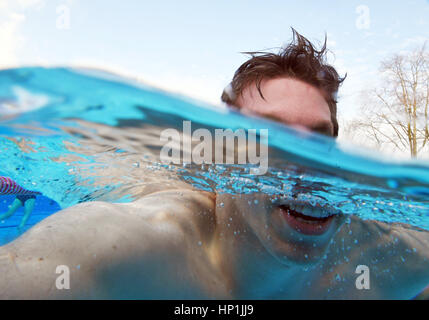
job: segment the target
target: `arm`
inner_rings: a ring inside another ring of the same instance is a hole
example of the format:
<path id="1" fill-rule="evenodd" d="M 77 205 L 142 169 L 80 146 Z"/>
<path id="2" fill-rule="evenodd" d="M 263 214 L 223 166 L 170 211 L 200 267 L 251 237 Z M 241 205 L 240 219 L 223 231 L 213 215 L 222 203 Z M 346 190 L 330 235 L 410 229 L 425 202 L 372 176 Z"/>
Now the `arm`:
<path id="1" fill-rule="evenodd" d="M 0 248 L 0 298 L 32 298 L 37 299 L 56 298 L 142 298 L 162 296 L 170 282 L 189 282 L 180 272 L 187 270 L 187 252 L 192 249 L 193 237 L 198 236 L 190 212 L 205 210 L 210 201 L 203 199 L 191 201 L 190 191 L 184 190 L 185 196 L 179 197 L 184 192 L 172 191 L 150 195 L 134 203 L 126 204 L 112 204 L 101 202 L 83 203 L 59 212 L 41 222 L 15 241 Z M 55 284 L 58 276 L 55 272 L 58 265 L 68 266 L 70 270 L 70 290 L 58 290 Z M 187 287 L 192 288 L 191 281 Z"/>

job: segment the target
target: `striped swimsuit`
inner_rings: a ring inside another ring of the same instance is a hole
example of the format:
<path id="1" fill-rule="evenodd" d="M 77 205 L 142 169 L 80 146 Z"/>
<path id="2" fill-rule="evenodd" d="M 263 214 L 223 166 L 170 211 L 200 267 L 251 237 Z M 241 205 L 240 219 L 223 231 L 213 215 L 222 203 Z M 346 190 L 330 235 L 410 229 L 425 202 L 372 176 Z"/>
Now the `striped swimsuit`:
<path id="1" fill-rule="evenodd" d="M 16 198 L 20 200 L 23 203 L 29 199 L 33 199 L 36 195 L 40 195 L 41 193 L 36 191 L 32 191 L 25 189 L 17 184 L 17 183 L 10 178 L 6 177 L 0 176 L 0 195 L 16 195 Z"/>

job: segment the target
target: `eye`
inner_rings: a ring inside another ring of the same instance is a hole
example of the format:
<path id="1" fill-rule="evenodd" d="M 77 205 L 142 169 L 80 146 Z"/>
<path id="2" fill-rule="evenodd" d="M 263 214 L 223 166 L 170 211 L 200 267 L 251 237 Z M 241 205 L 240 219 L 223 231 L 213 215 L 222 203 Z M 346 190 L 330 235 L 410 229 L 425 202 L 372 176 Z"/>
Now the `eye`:
<path id="1" fill-rule="evenodd" d="M 329 124 L 323 124 L 316 126 L 311 129 L 311 131 L 324 135 L 332 137 L 333 135 L 333 130 L 331 125 Z"/>

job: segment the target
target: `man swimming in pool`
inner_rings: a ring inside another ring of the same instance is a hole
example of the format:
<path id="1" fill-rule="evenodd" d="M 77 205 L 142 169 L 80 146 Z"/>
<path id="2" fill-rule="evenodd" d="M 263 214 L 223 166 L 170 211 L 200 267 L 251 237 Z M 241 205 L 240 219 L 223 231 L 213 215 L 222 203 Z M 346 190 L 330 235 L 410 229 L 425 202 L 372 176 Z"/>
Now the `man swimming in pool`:
<path id="1" fill-rule="evenodd" d="M 17 195 L 10 207 L 8 211 L 0 216 L 0 221 L 4 220 L 10 217 L 15 214 L 20 207 L 24 207 L 24 214 L 22 219 L 20 223 L 17 228 L 21 232 L 29 218 L 34 208 L 35 200 L 37 195 L 40 195 L 40 192 L 33 191 L 27 190 L 20 186 L 13 180 L 11 178 L 0 176 L 0 195 Z"/>
<path id="2" fill-rule="evenodd" d="M 181 181 L 165 187 L 154 187 L 135 202 L 123 204 L 100 202 L 83 203 L 61 211 L 47 218 L 13 242 L 0 248 L 0 298 L 177 298 L 246 298 L 250 299 L 353 298 L 411 298 L 421 292 L 429 281 L 429 238 L 427 232 L 413 229 L 403 225 L 360 220 L 356 218 L 346 219 L 328 207 L 322 207 L 304 202 L 298 197 L 281 201 L 259 193 L 237 195 L 200 192 Z M 294 32 L 294 41 L 278 54 L 255 54 L 237 70 L 231 84 L 222 96 L 224 101 L 246 113 L 255 114 L 306 130 L 313 131 L 335 137 L 338 133 L 335 95 L 342 80 L 334 69 L 325 63 L 325 46 L 318 52 L 307 39 Z M 69 269 L 70 287 L 58 289 L 58 278 L 66 274 L 57 273 L 59 266 Z M 368 272 L 362 281 L 358 280 L 360 269 Z"/>

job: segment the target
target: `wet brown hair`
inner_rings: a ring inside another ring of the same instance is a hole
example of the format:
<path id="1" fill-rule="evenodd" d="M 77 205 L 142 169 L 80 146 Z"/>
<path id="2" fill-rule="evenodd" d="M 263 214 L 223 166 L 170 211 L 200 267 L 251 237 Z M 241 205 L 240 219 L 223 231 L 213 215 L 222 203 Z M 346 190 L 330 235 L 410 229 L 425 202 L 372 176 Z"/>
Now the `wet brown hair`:
<path id="1" fill-rule="evenodd" d="M 321 89 L 329 106 L 331 114 L 331 119 L 334 130 L 334 137 L 338 136 L 337 105 L 337 94 L 340 84 L 344 81 L 345 77 L 341 78 L 333 66 L 327 64 L 326 59 L 326 35 L 323 47 L 318 51 L 311 42 L 292 28 L 293 35 L 293 39 L 290 44 L 281 49 L 279 53 L 263 52 L 244 52 L 252 57 L 240 66 L 235 73 L 232 82 L 223 92 L 221 100 L 229 105 L 239 107 L 236 102 L 238 96 L 242 94 L 243 90 L 250 85 L 255 84 L 262 98 L 265 99 L 261 90 L 261 82 L 265 79 L 271 79 L 281 77 L 286 77 L 298 79 Z"/>

